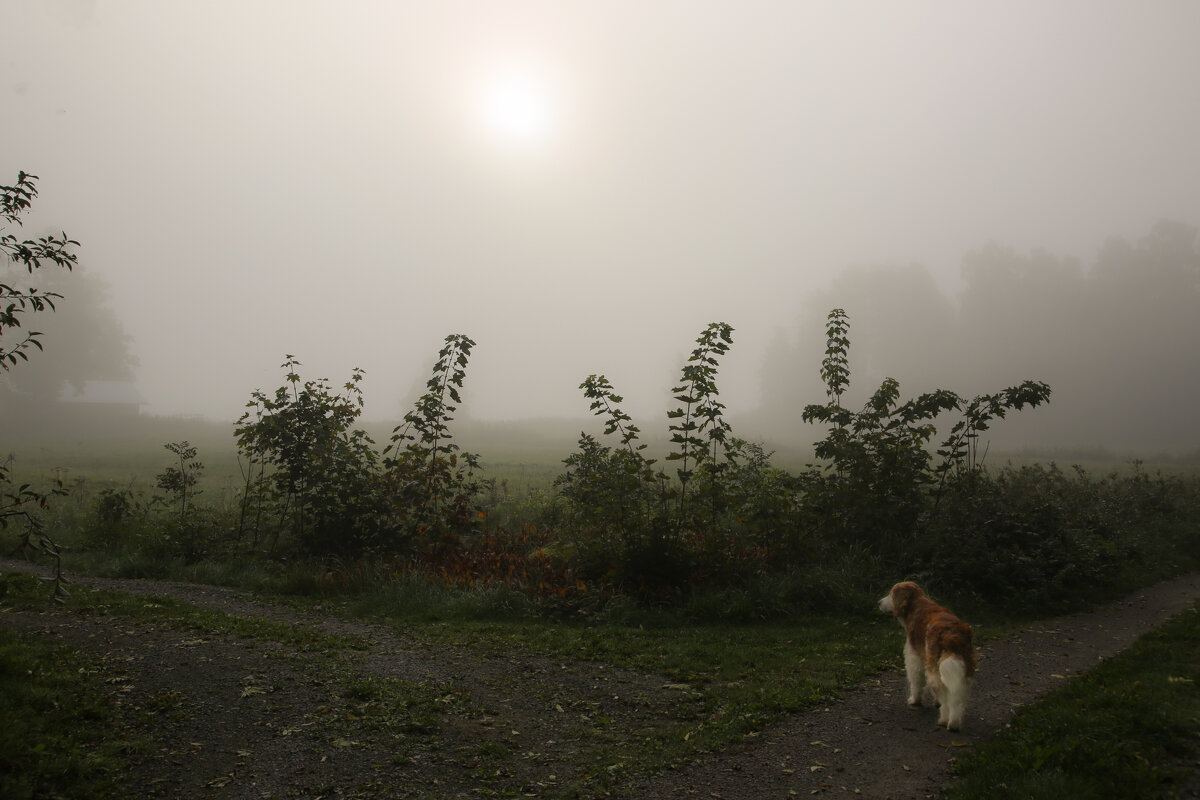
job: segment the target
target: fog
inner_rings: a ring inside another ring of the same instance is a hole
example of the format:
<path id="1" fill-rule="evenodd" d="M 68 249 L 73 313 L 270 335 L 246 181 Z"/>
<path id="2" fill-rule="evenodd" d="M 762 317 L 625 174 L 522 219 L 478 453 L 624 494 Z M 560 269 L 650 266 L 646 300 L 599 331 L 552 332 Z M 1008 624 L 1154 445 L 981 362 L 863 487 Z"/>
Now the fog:
<path id="1" fill-rule="evenodd" d="M 354 366 L 365 369 L 366 418 L 395 419 L 407 411 L 447 333 L 475 339 L 460 414 L 481 421 L 586 416 L 580 382 L 592 372 L 607 375 L 645 430 L 664 423 L 672 386 L 700 331 L 712 320 L 734 325 L 734 344 L 720 371 L 721 398 L 753 437 L 814 440 L 799 411 L 824 398 L 818 375 L 825 312 L 841 306 L 851 314 L 852 386 L 860 402 L 888 375 L 909 395 L 942 386 L 970 395 L 1037 378 L 1056 388 L 1050 405 L 1001 424 L 1009 444 L 1172 450 L 1200 449 L 1195 399 L 1200 391 L 1200 268 L 1195 227 L 1200 221 L 1200 4 L 1192 2 L 719 2 L 715 0 L 570 2 L 153 2 L 0 0 L 0 183 L 14 183 L 18 169 L 38 174 L 40 195 L 21 235 L 63 230 L 81 242 L 79 271 L 60 280 L 62 317 L 86 301 L 111 312 L 87 338 L 73 340 L 43 323 L 46 365 L 102 340 L 120 353 L 87 357 L 72 380 L 135 381 L 145 414 L 236 419 L 253 390 L 280 386 L 285 354 L 298 357 L 305 377 L 345 382 Z"/>

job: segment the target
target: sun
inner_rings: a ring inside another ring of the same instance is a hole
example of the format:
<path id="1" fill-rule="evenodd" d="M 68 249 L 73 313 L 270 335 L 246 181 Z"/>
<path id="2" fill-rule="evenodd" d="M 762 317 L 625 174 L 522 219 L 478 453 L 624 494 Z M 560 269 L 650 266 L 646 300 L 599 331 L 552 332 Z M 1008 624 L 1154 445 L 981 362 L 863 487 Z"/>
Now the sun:
<path id="1" fill-rule="evenodd" d="M 477 115 L 487 135 L 500 144 L 511 147 L 532 148 L 546 144 L 554 132 L 555 123 L 551 89 L 546 80 L 529 71 L 509 71 L 492 74 L 482 82 L 477 97 Z"/>

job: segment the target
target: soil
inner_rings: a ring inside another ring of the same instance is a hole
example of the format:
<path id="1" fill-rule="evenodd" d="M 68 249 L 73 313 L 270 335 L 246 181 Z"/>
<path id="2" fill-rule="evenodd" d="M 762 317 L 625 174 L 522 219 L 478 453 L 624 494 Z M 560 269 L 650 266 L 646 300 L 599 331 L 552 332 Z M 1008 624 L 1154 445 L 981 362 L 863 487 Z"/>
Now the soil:
<path id="1" fill-rule="evenodd" d="M 515 654 L 485 656 L 465 646 L 421 642 L 383 625 L 262 602 L 232 589 L 179 583 L 75 577 L 74 582 L 89 587 L 171 598 L 243 618 L 272 620 L 342 638 L 350 645 L 307 653 L 258 637 L 190 632 L 172 626 L 107 615 L 6 610 L 0 624 L 67 642 L 98 660 L 119 705 L 151 729 L 150 744 L 135 751 L 131 783 L 134 796 L 153 798 L 477 797 L 483 795 L 563 796 L 579 775 L 579 753 L 603 747 L 605 736 L 652 733 L 700 697 L 665 678 L 604 665 Z M 1048 619 L 984 644 L 963 732 L 938 729 L 935 708 L 908 709 L 902 670 L 874 676 L 826 707 L 794 716 L 734 748 L 636 782 L 629 797 L 746 799 L 828 794 L 898 799 L 938 797 L 956 757 L 1003 727 L 1014 710 L 1117 652 L 1200 598 L 1200 574 L 1191 574 L 1152 586 L 1096 611 Z M 405 710 L 375 690 L 381 685 L 405 687 L 424 699 Z M 26 562 L 0 560 L 0 572 L 38 571 Z M 422 707 L 442 710 L 432 724 Z"/>

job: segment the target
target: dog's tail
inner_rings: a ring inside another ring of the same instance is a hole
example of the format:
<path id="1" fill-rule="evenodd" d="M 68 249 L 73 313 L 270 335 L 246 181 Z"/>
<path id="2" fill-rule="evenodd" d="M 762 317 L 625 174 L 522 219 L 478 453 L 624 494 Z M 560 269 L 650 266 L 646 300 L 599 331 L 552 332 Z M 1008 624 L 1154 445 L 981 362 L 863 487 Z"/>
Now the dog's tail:
<path id="1" fill-rule="evenodd" d="M 964 659 L 965 676 L 969 679 L 974 676 L 977 666 L 977 655 L 973 643 L 973 634 L 970 628 L 961 623 L 943 630 L 939 635 L 937 641 L 938 650 L 943 653 L 955 653 Z"/>
<path id="2" fill-rule="evenodd" d="M 942 659 L 938 667 L 939 677 L 946 690 L 944 715 L 946 715 L 947 727 L 951 730 L 960 730 L 966 708 L 972 673 L 971 665 L 958 655 L 951 655 Z"/>
<path id="3" fill-rule="evenodd" d="M 942 682 L 953 695 L 965 690 L 969 685 L 970 676 L 965 662 L 959 655 L 952 655 L 942 659 L 939 665 L 939 672 Z"/>

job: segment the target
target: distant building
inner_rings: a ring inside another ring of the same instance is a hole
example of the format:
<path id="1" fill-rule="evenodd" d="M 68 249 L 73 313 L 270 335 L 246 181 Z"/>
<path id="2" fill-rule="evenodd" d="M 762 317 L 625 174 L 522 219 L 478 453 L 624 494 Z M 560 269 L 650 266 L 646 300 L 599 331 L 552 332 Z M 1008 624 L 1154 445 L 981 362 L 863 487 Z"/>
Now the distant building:
<path id="1" fill-rule="evenodd" d="M 67 383 L 60 393 L 58 400 L 66 417 L 90 423 L 133 419 L 139 415 L 141 406 L 147 404 L 132 381 L 85 381 L 80 387 Z"/>

